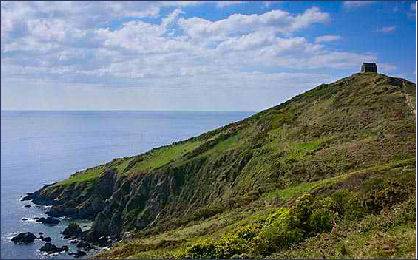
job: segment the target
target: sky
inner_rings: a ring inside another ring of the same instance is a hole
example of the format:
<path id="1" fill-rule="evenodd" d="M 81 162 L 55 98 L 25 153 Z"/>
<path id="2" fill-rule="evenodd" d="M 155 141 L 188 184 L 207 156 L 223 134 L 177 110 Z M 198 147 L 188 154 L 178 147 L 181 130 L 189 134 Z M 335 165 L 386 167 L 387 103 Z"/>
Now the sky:
<path id="1" fill-rule="evenodd" d="M 1 2 L 1 110 L 104 110 L 259 111 L 278 104 L 323 83 L 329 83 L 358 72 L 363 62 L 376 62 L 380 73 L 405 78 L 414 82 L 416 77 L 416 6 L 414 1 L 317 2 L 313 1 L 255 2 L 236 1 L 232 2 L 90 2 Z"/>

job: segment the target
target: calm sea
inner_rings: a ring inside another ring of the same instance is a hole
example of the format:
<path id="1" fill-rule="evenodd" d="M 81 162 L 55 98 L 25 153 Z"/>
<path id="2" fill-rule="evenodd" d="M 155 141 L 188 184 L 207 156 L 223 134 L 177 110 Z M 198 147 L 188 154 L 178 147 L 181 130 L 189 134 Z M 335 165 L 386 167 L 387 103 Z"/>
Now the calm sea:
<path id="1" fill-rule="evenodd" d="M 57 227 L 50 227 L 33 222 L 33 218 L 44 216 L 44 209 L 33 206 L 29 208 L 24 207 L 29 202 L 20 202 L 19 199 L 27 192 L 32 192 L 40 188 L 44 185 L 67 177 L 76 171 L 107 162 L 114 158 L 135 155 L 156 147 L 191 137 L 234 121 L 240 120 L 254 113 L 251 112 L 112 112 L 9 112 L 1 111 L 1 258 L 24 259 L 47 258 L 37 250 L 44 244 L 36 240 L 35 244 L 25 245 L 14 245 L 9 239 L 17 232 L 45 233 L 44 236 L 51 236 L 52 242 L 58 246 L 69 244 L 67 240 L 62 239 L 59 232 L 64 229 L 65 221 Z M 69 258 L 65 253 L 54 258 Z M 22 218 L 29 218 L 23 222 Z M 89 223 L 85 223 L 86 229 Z"/>

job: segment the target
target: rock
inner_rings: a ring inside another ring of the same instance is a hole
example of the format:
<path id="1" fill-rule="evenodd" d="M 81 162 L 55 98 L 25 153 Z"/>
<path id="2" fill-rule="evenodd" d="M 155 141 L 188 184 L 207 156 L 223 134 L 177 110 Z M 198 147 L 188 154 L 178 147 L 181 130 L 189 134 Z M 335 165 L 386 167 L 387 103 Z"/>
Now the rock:
<path id="1" fill-rule="evenodd" d="M 41 218 L 37 217 L 34 217 L 35 220 L 39 220 Z"/>
<path id="2" fill-rule="evenodd" d="M 68 255 L 71 255 L 75 257 L 76 258 L 83 256 L 84 256 L 87 254 L 83 251 L 79 250 L 78 249 L 76 253 L 68 253 Z"/>
<path id="3" fill-rule="evenodd" d="M 73 208 L 67 208 L 61 205 L 54 205 L 45 213 L 49 216 L 54 217 L 61 217 L 65 216 L 72 217 L 78 217 L 77 214 L 77 210 Z"/>
<path id="4" fill-rule="evenodd" d="M 37 233 L 40 235 L 41 235 L 45 234 L 42 232 Z"/>
<path id="5" fill-rule="evenodd" d="M 21 197 L 21 201 L 24 201 L 31 200 L 34 204 L 39 205 L 55 205 L 57 202 L 53 199 L 42 193 L 42 191 L 55 184 L 56 183 L 51 183 L 53 184 L 45 185 L 39 190 L 33 193 L 26 193 L 26 197 L 25 195 L 22 199 Z"/>
<path id="6" fill-rule="evenodd" d="M 47 242 L 51 242 L 51 237 L 46 237 L 42 239 L 42 241 Z"/>
<path id="7" fill-rule="evenodd" d="M 94 248 L 90 243 L 84 241 L 80 241 L 76 246 L 79 248 L 84 248 L 86 250 L 90 250 Z"/>
<path id="8" fill-rule="evenodd" d="M 80 241 L 76 246 L 79 248 L 85 247 L 90 245 L 89 244 L 89 243 L 84 241 Z"/>
<path id="9" fill-rule="evenodd" d="M 75 238 L 79 237 L 82 233 L 82 229 L 75 223 L 70 223 L 64 230 L 62 233 L 65 237 L 63 238 Z"/>
<path id="10" fill-rule="evenodd" d="M 25 221 L 29 220 L 27 219 L 29 218 L 23 218 L 20 220 Z"/>
<path id="11" fill-rule="evenodd" d="M 38 219 L 36 219 L 36 222 L 38 222 L 49 225 L 56 225 L 60 223 L 60 220 L 55 218 L 49 217 L 46 218 L 42 217 Z"/>
<path id="12" fill-rule="evenodd" d="M 22 199 L 21 197 L 21 201 L 25 201 L 32 200 L 34 196 L 34 193 L 27 193 L 26 196 L 25 195 Z"/>
<path id="13" fill-rule="evenodd" d="M 123 224 L 122 220 L 122 216 L 120 212 L 116 211 L 112 216 L 112 217 L 110 221 L 108 229 L 110 230 L 112 234 L 120 234 L 121 232 L 121 228 Z"/>
<path id="14" fill-rule="evenodd" d="M 26 208 L 31 208 L 31 205 L 28 204 L 28 205 L 23 206 Z"/>
<path id="15" fill-rule="evenodd" d="M 27 233 L 20 233 L 16 236 L 11 239 L 14 243 L 22 243 L 26 244 L 33 243 L 36 238 L 36 237 L 33 233 L 29 232 L 25 232 Z"/>
<path id="16" fill-rule="evenodd" d="M 69 241 L 71 244 L 77 244 L 79 241 L 77 239 L 73 239 Z"/>
<path id="17" fill-rule="evenodd" d="M 48 242 L 46 243 L 45 244 L 45 245 L 40 248 L 40 251 L 48 253 L 48 254 L 62 252 L 60 251 L 65 251 L 62 248 L 58 247 L 55 245 Z"/>
<path id="18" fill-rule="evenodd" d="M 61 247 L 62 251 L 68 251 L 69 250 L 68 246 L 64 245 Z"/>
<path id="19" fill-rule="evenodd" d="M 43 241 L 44 238 L 43 235 L 41 235 L 37 238 L 40 239 Z"/>

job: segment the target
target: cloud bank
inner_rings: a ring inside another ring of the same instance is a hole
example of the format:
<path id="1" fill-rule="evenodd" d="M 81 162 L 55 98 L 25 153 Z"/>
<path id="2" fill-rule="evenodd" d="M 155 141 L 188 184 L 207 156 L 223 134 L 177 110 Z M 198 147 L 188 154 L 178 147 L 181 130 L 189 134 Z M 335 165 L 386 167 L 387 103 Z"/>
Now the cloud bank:
<path id="1" fill-rule="evenodd" d="M 296 90 L 287 93 L 294 93 L 325 80 L 331 80 L 330 76 L 320 73 L 319 68 L 344 69 L 357 67 L 363 61 L 377 60 L 374 54 L 332 50 L 322 43 L 339 40 L 341 36 L 331 35 L 322 35 L 311 41 L 303 36 L 302 32 L 311 27 L 332 23 L 331 15 L 315 6 L 298 13 L 291 13 L 278 9 L 256 14 L 232 14 L 223 19 L 213 20 L 186 16 L 182 9 L 191 6 L 213 4 L 201 2 L 2 2 L 1 30 L 2 34 L 1 50 L 2 54 L 2 84 L 8 86 L 30 82 L 51 86 L 76 86 L 86 88 L 136 88 L 134 91 L 171 93 L 173 89 L 190 96 L 198 91 L 206 91 L 215 97 L 237 88 L 251 96 L 255 89 L 273 89 L 288 88 L 284 84 L 296 86 Z M 277 103 L 273 100 L 261 105 L 261 101 L 247 110 L 255 109 Z M 226 3 L 213 3 L 223 8 Z M 162 16 L 162 10 L 171 10 L 166 14 Z"/>

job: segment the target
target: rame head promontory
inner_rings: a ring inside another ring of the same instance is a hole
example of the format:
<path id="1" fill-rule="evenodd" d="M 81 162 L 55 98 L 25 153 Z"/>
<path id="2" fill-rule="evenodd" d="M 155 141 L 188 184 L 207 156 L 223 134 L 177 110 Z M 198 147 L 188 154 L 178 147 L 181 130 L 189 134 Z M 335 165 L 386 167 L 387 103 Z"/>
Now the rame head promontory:
<path id="1" fill-rule="evenodd" d="M 93 220 L 92 228 L 81 233 L 79 238 L 96 246 L 113 246 L 112 250 L 100 253 L 99 257 L 127 257 L 132 255 L 145 256 L 152 250 L 160 250 L 169 257 L 192 258 L 230 258 L 240 255 L 248 257 L 272 256 L 281 257 L 295 257 L 303 252 L 319 253 L 327 257 L 332 256 L 334 251 L 322 251 L 343 239 L 354 243 L 364 226 L 386 235 L 384 227 L 397 218 L 397 228 L 407 229 L 413 227 L 414 219 L 415 140 L 414 105 L 407 100 L 415 99 L 416 85 L 406 80 L 375 73 L 358 73 L 329 84 L 323 84 L 276 106 L 239 121 L 189 139 L 158 148 L 137 156 L 116 159 L 108 163 L 76 173 L 69 178 L 34 192 L 30 198 L 43 204 L 54 202 L 46 213 L 55 217 L 87 218 Z M 355 256 L 364 250 L 347 244 L 340 254 Z M 149 245 L 148 239 L 157 240 L 156 244 Z M 291 245 L 300 245 L 295 250 Z"/>

